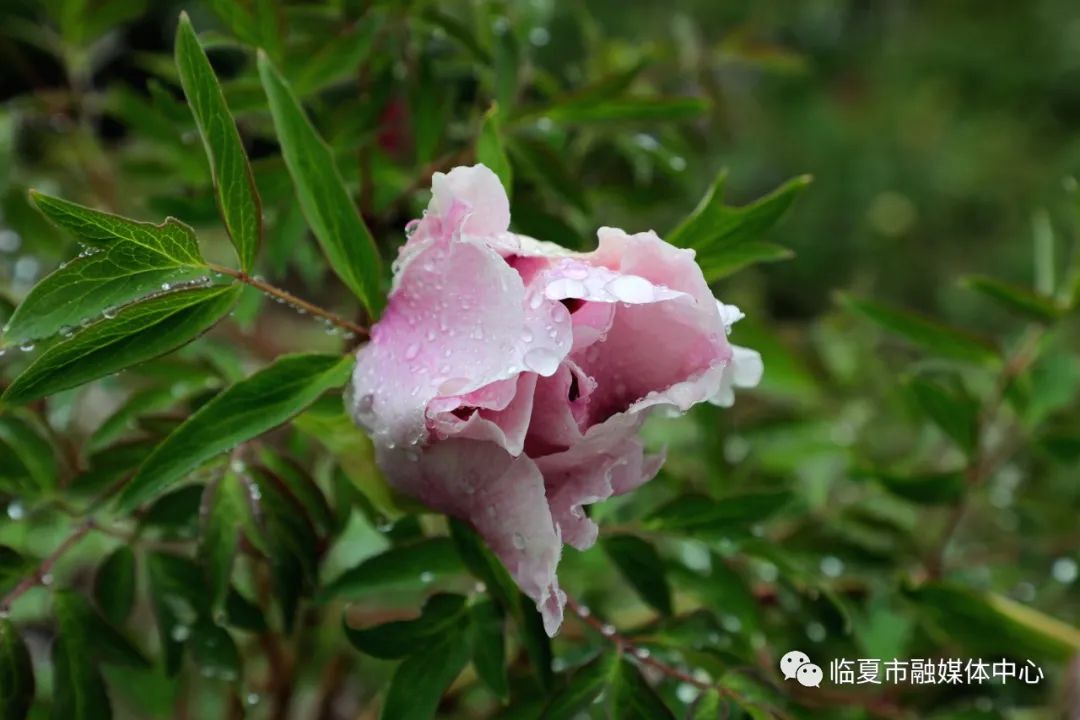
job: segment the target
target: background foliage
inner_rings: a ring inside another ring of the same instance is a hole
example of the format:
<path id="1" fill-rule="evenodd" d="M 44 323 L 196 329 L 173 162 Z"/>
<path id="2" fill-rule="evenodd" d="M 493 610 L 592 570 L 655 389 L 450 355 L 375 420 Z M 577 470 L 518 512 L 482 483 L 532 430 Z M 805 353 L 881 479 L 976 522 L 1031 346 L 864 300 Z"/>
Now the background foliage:
<path id="1" fill-rule="evenodd" d="M 655 717 L 1066 717 L 1080 708 L 1079 454 L 1076 169 L 1080 156 L 1080 9 L 1066 0 L 1021 3 L 781 2 L 364 2 L 7 0 L 0 12 L 0 306 L 5 322 L 0 429 L 0 715 L 59 718 Z M 649 427 L 649 442 L 669 449 L 661 477 L 627 497 L 595 507 L 602 542 L 586 554 L 567 550 L 560 572 L 578 611 L 549 645 L 532 610 L 468 529 L 391 496 L 339 400 L 351 350 L 383 300 L 388 261 L 424 204 L 431 172 L 480 158 L 512 188 L 515 229 L 587 249 L 600 222 L 657 231 L 695 249 L 720 297 L 748 311 L 732 339 L 763 352 L 766 380 L 729 412 L 706 408 Z M 822 664 L 836 657 L 1034 659 L 1047 673 L 1041 685 L 798 687 L 777 674 L 778 657 L 797 647 Z"/>

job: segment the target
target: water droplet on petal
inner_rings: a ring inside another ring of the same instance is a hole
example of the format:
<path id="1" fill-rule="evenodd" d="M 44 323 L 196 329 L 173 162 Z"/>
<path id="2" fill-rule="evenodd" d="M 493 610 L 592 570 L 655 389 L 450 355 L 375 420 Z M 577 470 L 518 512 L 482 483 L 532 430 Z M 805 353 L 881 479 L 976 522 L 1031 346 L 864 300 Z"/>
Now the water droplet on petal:
<path id="1" fill-rule="evenodd" d="M 523 331 L 521 335 L 522 340 L 527 343 L 531 342 L 535 338 L 530 330 L 526 328 Z"/>
<path id="2" fill-rule="evenodd" d="M 655 296 L 652 284 L 647 280 L 639 276 L 633 275 L 624 275 L 616 278 L 606 285 L 607 290 L 621 302 L 634 303 L 641 303 L 650 302 Z"/>
<path id="3" fill-rule="evenodd" d="M 536 310 L 540 307 L 543 302 L 543 297 L 539 294 L 535 294 L 530 298 L 529 305 L 530 309 Z"/>
<path id="4" fill-rule="evenodd" d="M 542 376 L 549 376 L 555 373 L 558 368 L 560 359 L 555 353 L 546 348 L 538 347 L 530 350 L 523 356 L 523 362 L 528 369 Z"/>
<path id="5" fill-rule="evenodd" d="M 526 546 L 526 541 L 523 535 L 518 532 L 514 532 L 512 538 L 512 542 L 514 547 L 519 550 L 523 550 Z"/>
<path id="6" fill-rule="evenodd" d="M 410 360 L 414 359 L 418 354 L 420 349 L 418 343 L 411 343 L 407 348 L 405 352 L 405 359 Z"/>

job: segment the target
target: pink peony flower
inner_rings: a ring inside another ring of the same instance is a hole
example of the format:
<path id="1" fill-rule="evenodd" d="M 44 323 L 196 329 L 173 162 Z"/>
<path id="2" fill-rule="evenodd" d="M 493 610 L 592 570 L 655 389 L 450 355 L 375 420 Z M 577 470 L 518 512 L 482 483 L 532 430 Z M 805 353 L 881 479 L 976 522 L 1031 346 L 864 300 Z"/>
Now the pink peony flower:
<path id="1" fill-rule="evenodd" d="M 652 232 L 629 234 L 614 228 L 600 228 L 598 249 L 584 254 L 508 232 L 510 215 L 507 197 L 497 177 L 482 164 L 433 175 L 433 197 L 423 219 L 409 223 L 407 243 L 400 250 L 387 310 L 358 354 L 351 400 L 354 417 L 375 439 L 378 463 L 394 486 L 440 511 L 468 521 L 500 557 L 524 592 L 536 601 L 549 635 L 560 627 L 565 598 L 555 575 L 564 542 L 583 550 L 596 542 L 598 529 L 582 507 L 634 488 L 655 476 L 664 458 L 645 454 L 638 432 L 650 409 L 664 407 L 684 411 L 702 400 L 730 406 L 734 388 L 757 385 L 763 370 L 758 353 L 729 345 L 726 334 L 742 312 L 715 300 L 690 250 L 674 248 Z"/>

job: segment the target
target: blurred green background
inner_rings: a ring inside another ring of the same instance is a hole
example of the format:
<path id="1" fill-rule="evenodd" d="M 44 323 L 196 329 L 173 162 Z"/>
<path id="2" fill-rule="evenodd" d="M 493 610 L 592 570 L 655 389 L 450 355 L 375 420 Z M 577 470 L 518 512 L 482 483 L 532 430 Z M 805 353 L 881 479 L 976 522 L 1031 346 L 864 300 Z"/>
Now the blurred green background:
<path id="1" fill-rule="evenodd" d="M 177 16 L 186 10 L 207 48 L 252 159 L 268 229 L 258 271 L 299 296 L 362 319 L 311 240 L 283 166 L 254 65 L 253 46 L 265 47 L 304 101 L 387 258 L 403 239 L 403 225 L 425 207 L 431 172 L 474 161 L 475 140 L 494 101 L 514 175 L 512 204 L 515 229 L 575 248 L 591 248 L 599 224 L 667 233 L 689 214 L 723 168 L 728 202 L 741 206 L 806 173 L 814 179 L 765 238 L 795 255 L 716 278 L 717 296 L 747 311 L 732 340 L 763 352 L 766 380 L 728 413 L 709 408 L 649 426 L 649 440 L 670 453 L 662 478 L 593 513 L 607 532 L 641 532 L 660 546 L 680 610 L 706 609 L 706 618 L 654 620 L 599 550 L 564 557 L 564 586 L 665 651 L 792 717 L 1074 718 L 1079 711 L 1080 533 L 1080 366 L 1075 318 L 1080 107 L 1080 5 L 1070 0 L 1015 2 L 618 0 L 495 2 L 278 2 L 131 0 L 5 0 L 0 6 L 0 296 L 6 315 L 35 282 L 79 248 L 29 206 L 28 187 L 147 221 L 174 215 L 197 229 L 209 257 L 229 257 L 202 151 L 171 60 Z M 770 667 L 793 646 L 819 658 L 1020 656 L 1039 660 L 1049 679 L 1038 687 L 887 688 L 819 696 L 740 676 L 738 667 Z M 344 338 L 252 292 L 227 324 L 181 358 L 227 382 L 281 352 L 349 347 Z M 343 648 L 338 616 L 325 613 L 298 645 L 294 717 L 363 717 L 388 667 Z M 59 397 L 38 410 L 74 457 L 86 453 L 86 441 L 131 393 L 175 372 L 164 361 Z M 1006 361 L 967 364 L 934 346 L 940 339 L 866 322 L 837 300 L 840 292 L 906 307 L 990 338 Z M 211 680 L 162 680 L 125 688 L 123 673 L 110 676 L 123 717 L 217 717 L 228 710 Z M 722 497 L 783 492 L 789 504 L 739 527 L 665 529 L 643 518 L 678 497 Z M 30 500 L 5 494 L 9 509 L 0 542 L 41 557 L 70 527 L 61 515 L 33 514 Z M 1055 298 L 1061 312 L 1035 323 L 961 281 L 969 275 L 989 276 Z M 360 517 L 326 559 L 324 578 L 398 541 Z M 465 688 L 443 707 L 447 717 L 529 717 L 539 700 L 525 691 L 507 708 Z M 555 646 L 557 671 L 571 667 L 602 641 L 571 620 Z M 152 407 L 128 434 L 154 440 L 187 412 L 185 405 Z M 354 600 L 370 611 L 415 609 L 424 586 Z M 277 707 L 260 686 L 263 660 L 252 660 L 250 703 L 239 714 L 276 718 Z M 94 561 L 116 542 L 102 542 L 68 567 L 71 584 L 88 583 Z M 327 482 L 332 470 L 308 444 L 289 438 L 287 444 Z M 663 697 L 684 712 L 695 688 L 660 678 Z M 45 597 L 22 618 L 49 638 Z M 0 359 L 6 381 L 26 362 L 26 354 L 10 347 Z M 160 542 L 191 540 L 173 526 Z M 329 711 L 317 709 L 332 681 Z"/>

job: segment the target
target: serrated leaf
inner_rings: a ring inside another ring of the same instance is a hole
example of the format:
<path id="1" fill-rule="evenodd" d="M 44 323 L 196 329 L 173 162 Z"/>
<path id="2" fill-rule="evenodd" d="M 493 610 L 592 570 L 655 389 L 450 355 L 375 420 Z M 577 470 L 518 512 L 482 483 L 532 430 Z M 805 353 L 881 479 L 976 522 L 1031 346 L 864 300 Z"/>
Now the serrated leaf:
<path id="1" fill-rule="evenodd" d="M 587 95 L 582 97 L 574 97 L 544 110 L 542 115 L 555 121 L 571 124 L 606 122 L 675 122 L 696 119 L 708 111 L 709 103 L 701 97 L 646 98 L 618 97 L 607 97 L 596 95 Z"/>
<path id="2" fill-rule="evenodd" d="M 499 106 L 495 103 L 484 116 L 476 143 L 476 156 L 477 162 L 486 166 L 498 176 L 508 196 L 511 195 L 513 182 L 512 167 L 503 145 L 500 126 Z"/>
<path id="3" fill-rule="evenodd" d="M 948 583 L 929 583 L 920 587 L 908 590 L 907 594 L 917 605 L 928 622 L 939 632 L 960 642 L 973 651 L 1024 658 L 1035 658 L 1064 662 L 1080 651 L 1080 629 L 1063 622 L 1034 609 L 993 593 L 984 593 Z"/>
<path id="4" fill-rule="evenodd" d="M 23 720 L 27 717 L 34 699 L 35 685 L 32 662 L 27 646 L 12 623 L 6 619 L 0 619 L 0 717 L 4 720 Z"/>
<path id="5" fill-rule="evenodd" d="M 95 601 L 99 609 L 106 618 L 115 625 L 122 625 L 127 619 L 133 607 L 135 599 L 136 567 L 135 555 L 130 546 L 122 545 L 108 555 L 99 567 L 94 578 L 93 592 Z"/>
<path id="6" fill-rule="evenodd" d="M 610 682 L 618 662 L 618 656 L 613 653 L 599 655 L 585 665 L 573 671 L 568 683 L 554 695 L 544 709 L 542 716 L 542 720 L 561 720 L 565 718 L 574 717 L 574 713 L 590 706 Z"/>
<path id="7" fill-rule="evenodd" d="M 494 694 L 505 701 L 510 696 L 507 675 L 505 645 L 505 621 L 495 604 L 489 599 L 475 603 L 469 610 L 469 626 L 471 633 L 472 661 L 478 675 Z"/>
<path id="8" fill-rule="evenodd" d="M 261 238 L 261 206 L 250 165 L 237 129 L 211 65 L 197 38 L 186 13 L 181 13 L 175 44 L 175 60 L 183 90 L 193 115 L 207 154 L 222 216 L 243 270 L 248 271 L 252 268 Z"/>
<path id="9" fill-rule="evenodd" d="M 465 636 L 466 628 L 461 624 L 453 624 L 445 632 L 431 640 L 421 651 L 409 656 L 398 666 L 390 680 L 380 716 L 383 720 L 428 720 L 435 716 L 439 701 L 442 695 L 462 670 L 469 658 L 469 647 Z"/>
<path id="10" fill-rule="evenodd" d="M 258 61 L 259 72 L 281 146 L 283 158 L 293 181 L 302 210 L 334 271 L 364 304 L 372 316 L 377 316 L 385 303 L 381 263 L 377 246 L 350 197 L 335 164 L 333 153 L 318 134 L 288 86 L 266 55 L 260 53 Z"/>
<path id="11" fill-rule="evenodd" d="M 338 598 L 355 598 L 370 592 L 405 583 L 423 585 L 439 576 L 457 573 L 464 569 L 454 544 L 448 537 L 426 538 L 414 543 L 392 547 L 380 554 L 367 558 L 326 584 L 321 594 L 323 601 Z"/>
<path id="12" fill-rule="evenodd" d="M 1053 298 L 1023 287 L 985 276 L 972 276 L 964 279 L 963 284 L 994 301 L 1005 309 L 1027 319 L 1045 323 L 1050 323 L 1062 317 L 1066 310 Z"/>
<path id="13" fill-rule="evenodd" d="M 128 511 L 181 478 L 207 460 L 286 421 L 312 403 L 325 391 L 344 384 L 351 370 L 352 358 L 330 355 L 301 354 L 280 357 L 274 363 L 221 392 L 190 417 L 153 452 L 118 498 L 117 504 L 120 511 Z"/>
<path id="14" fill-rule="evenodd" d="M 998 362 L 1000 356 L 992 341 L 969 332 L 934 321 L 912 312 L 893 308 L 875 301 L 858 298 L 848 295 L 841 295 L 840 301 L 847 308 L 932 354 L 961 361 L 983 364 Z"/>
<path id="15" fill-rule="evenodd" d="M 675 717 L 648 683 L 636 666 L 624 657 L 619 660 L 610 688 L 610 704 L 612 717 L 628 720 L 674 720 Z"/>
<path id="16" fill-rule="evenodd" d="M 671 591 L 665 574 L 664 563 L 653 545 L 647 541 L 634 535 L 620 534 L 603 537 L 601 544 L 603 549 L 615 564 L 623 576 L 644 600 L 663 615 L 670 615 L 672 611 Z"/>
<path id="17" fill-rule="evenodd" d="M 459 627 L 467 614 L 466 597 L 457 594 L 438 593 L 427 599 L 418 618 L 410 620 L 394 621 L 366 628 L 353 628 L 343 617 L 343 626 L 347 638 L 354 647 L 372 656 L 387 659 L 400 658 L 422 650 L 435 638 L 446 634 L 450 628 Z"/>
<path id="18" fill-rule="evenodd" d="M 2 399 L 10 404 L 23 404 L 68 388 L 77 386 L 171 351 L 193 340 L 217 322 L 229 311 L 239 292 L 238 285 L 207 288 L 187 289 L 160 295 L 126 306 L 118 311 L 114 318 L 101 320 L 69 339 L 59 342 L 45 350 L 6 390 Z"/>
<path id="19" fill-rule="evenodd" d="M 36 431 L 29 421 L 10 415 L 0 416 L 0 439 L 15 454 L 22 466 L 26 468 L 38 490 L 44 491 L 57 487 L 58 473 L 55 452 L 51 444 Z"/>
<path id="20" fill-rule="evenodd" d="M 189 643 L 192 659 L 205 677 L 215 678 L 228 682 L 236 681 L 241 675 L 241 658 L 236 644 L 229 631 L 203 618 L 192 627 Z"/>
<path id="21" fill-rule="evenodd" d="M 978 416 L 978 404 L 959 387 L 951 390 L 941 383 L 926 377 L 919 376 L 908 379 L 907 386 L 921 408 L 932 421 L 966 453 L 970 453 L 974 450 L 977 440 Z"/>
<path id="22" fill-rule="evenodd" d="M 233 564 L 237 550 L 243 516 L 246 512 L 247 492 L 234 472 L 228 470 L 221 478 L 207 486 L 203 496 L 201 509 L 202 529 L 199 546 L 199 554 L 208 582 L 211 612 L 217 614 L 224 605 L 230 586 Z"/>

